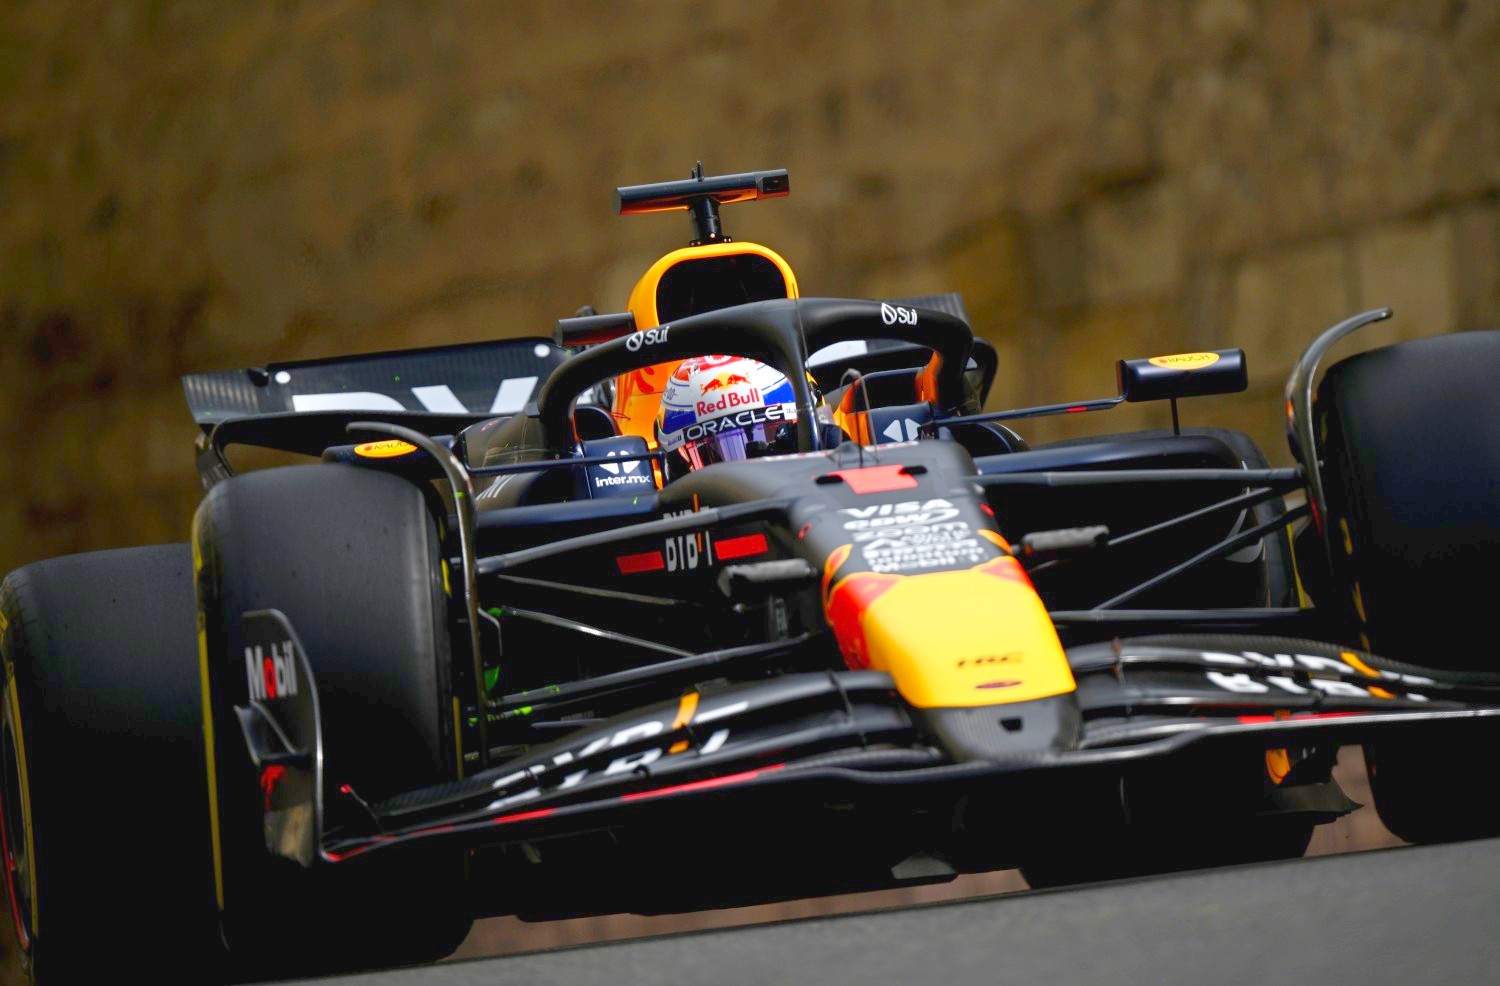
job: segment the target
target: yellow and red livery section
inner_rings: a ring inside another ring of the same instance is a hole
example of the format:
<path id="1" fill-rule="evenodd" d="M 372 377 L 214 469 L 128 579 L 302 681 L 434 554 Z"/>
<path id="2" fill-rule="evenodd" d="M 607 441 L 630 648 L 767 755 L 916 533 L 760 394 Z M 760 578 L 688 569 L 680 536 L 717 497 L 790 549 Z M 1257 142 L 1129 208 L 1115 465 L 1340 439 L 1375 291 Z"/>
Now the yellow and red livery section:
<path id="1" fill-rule="evenodd" d="M 628 308 L 634 316 L 636 329 L 645 330 L 660 325 L 657 300 L 660 283 L 667 272 L 680 264 L 716 258 L 740 256 L 757 256 L 766 259 L 777 268 L 785 282 L 787 298 L 799 297 L 797 281 L 789 264 L 776 252 L 762 245 L 744 241 L 728 241 L 701 244 L 672 251 L 653 264 L 636 284 L 631 293 Z M 616 378 L 612 412 L 623 435 L 641 436 L 654 447 L 654 425 L 666 383 L 681 361 L 670 361 L 642 368 Z"/>
<path id="2" fill-rule="evenodd" d="M 1020 565 L 1007 555 L 966 569 L 908 574 L 842 571 L 853 549 L 845 544 L 827 560 L 823 591 L 824 611 L 850 667 L 888 671 L 906 700 L 918 708 L 971 707 L 1028 701 L 1072 692 L 1076 688 L 1064 652 L 1043 604 Z M 680 265 L 729 257 L 759 257 L 773 265 L 782 276 L 788 299 L 800 296 L 796 278 L 789 264 L 773 250 L 752 242 L 719 241 L 701 243 L 670 252 L 653 264 L 634 286 L 627 304 L 639 332 L 661 325 L 658 301 L 664 276 Z M 669 361 L 636 370 L 616 378 L 612 412 L 622 434 L 639 436 L 655 446 L 655 425 L 665 388 L 682 361 Z M 917 482 L 895 466 L 840 472 L 855 495 L 914 488 Z M 865 416 L 850 403 L 837 409 L 836 420 L 861 444 L 875 443 Z M 616 559 L 623 574 L 659 571 L 666 567 L 660 552 L 647 552 Z M 917 378 L 917 398 L 935 401 L 937 356 Z M 997 531 L 979 531 L 1004 550 L 1009 550 Z M 727 543 L 719 544 L 719 560 L 725 560 Z"/>
<path id="3" fill-rule="evenodd" d="M 1073 692 L 1076 686 L 1063 649 L 1045 607 L 1018 561 L 1006 555 L 966 569 L 907 575 L 858 571 L 839 575 L 852 553 L 852 544 L 836 549 L 825 562 L 823 589 L 825 614 L 850 668 L 880 670 L 891 674 L 902 697 L 916 708 L 974 707 L 1030 701 Z M 979 532 L 1004 549 L 1005 541 L 994 531 Z"/>

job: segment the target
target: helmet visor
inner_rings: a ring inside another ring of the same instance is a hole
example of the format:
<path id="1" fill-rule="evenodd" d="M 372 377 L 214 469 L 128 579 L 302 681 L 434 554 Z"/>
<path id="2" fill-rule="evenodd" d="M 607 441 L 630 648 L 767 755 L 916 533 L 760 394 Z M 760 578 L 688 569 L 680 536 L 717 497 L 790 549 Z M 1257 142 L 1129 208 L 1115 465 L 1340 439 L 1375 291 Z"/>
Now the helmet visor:
<path id="1" fill-rule="evenodd" d="M 752 424 L 743 428 L 733 428 L 700 439 L 685 441 L 679 451 L 694 470 L 719 462 L 736 461 L 784 452 L 795 451 L 795 425 L 783 420 Z"/>

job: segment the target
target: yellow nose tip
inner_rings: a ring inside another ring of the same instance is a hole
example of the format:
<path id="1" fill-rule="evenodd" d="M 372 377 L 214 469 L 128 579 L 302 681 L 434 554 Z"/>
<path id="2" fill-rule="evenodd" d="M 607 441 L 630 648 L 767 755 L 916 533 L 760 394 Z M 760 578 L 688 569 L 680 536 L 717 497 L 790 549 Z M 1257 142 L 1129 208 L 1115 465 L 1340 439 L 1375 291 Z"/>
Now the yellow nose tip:
<path id="1" fill-rule="evenodd" d="M 1016 561 L 1002 557 L 971 569 L 901 577 L 872 599 L 859 619 L 868 666 L 891 673 L 903 698 L 918 708 L 983 706 L 1022 702 L 1072 692 L 1076 686 L 1064 652 L 1045 607 Z"/>

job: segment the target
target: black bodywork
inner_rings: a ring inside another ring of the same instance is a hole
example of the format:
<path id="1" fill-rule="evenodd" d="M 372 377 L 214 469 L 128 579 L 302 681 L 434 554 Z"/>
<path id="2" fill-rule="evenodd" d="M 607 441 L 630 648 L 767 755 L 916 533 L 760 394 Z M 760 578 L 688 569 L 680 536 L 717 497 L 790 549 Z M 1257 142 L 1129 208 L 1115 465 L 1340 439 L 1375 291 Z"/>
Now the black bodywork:
<path id="1" fill-rule="evenodd" d="M 223 475 L 226 443 L 266 443 L 402 473 L 441 492 L 453 584 L 455 743 L 463 776 L 375 803 L 325 795 L 314 701 L 267 699 L 240 713 L 252 758 L 291 780 L 266 799 L 268 848 L 304 863 L 341 864 L 412 843 L 448 839 L 488 850 L 475 863 L 508 909 L 532 918 L 614 910 L 680 909 L 873 886 L 1022 862 L 1087 792 L 1170 762 L 1184 805 L 1205 779 L 1284 748 L 1325 767 L 1329 748 L 1391 729 L 1480 727 L 1500 712 L 1500 689 L 1472 678 L 1459 681 L 1347 648 L 1348 628 L 1299 602 L 1296 586 L 1279 575 L 1291 525 L 1307 512 L 1282 500 L 1304 484 L 1302 469 L 1265 469 L 1213 432 L 1120 437 L 1031 449 L 1002 421 L 1077 409 L 1102 411 L 1125 397 L 980 415 L 993 370 L 961 316 L 917 307 L 909 325 L 883 316 L 880 302 L 804 298 L 739 305 L 613 340 L 564 359 L 538 339 L 500 345 L 540 362 L 504 374 L 539 378 L 534 401 L 506 418 L 475 411 L 265 413 L 236 417 L 217 404 L 200 415 L 205 482 Z M 901 699 L 888 673 L 850 667 L 825 614 L 826 562 L 850 536 L 839 518 L 853 507 L 942 500 L 960 525 L 999 534 L 954 548 L 964 565 L 1020 556 L 1066 647 L 1078 690 L 1053 700 L 966 709 L 917 709 Z M 750 355 L 783 371 L 796 387 L 799 454 L 711 466 L 660 488 L 649 477 L 662 458 L 576 400 L 603 380 L 640 366 L 710 352 Z M 815 383 L 836 403 L 843 383 L 864 387 L 869 412 L 915 416 L 921 440 L 880 445 L 830 443 L 814 424 Z M 1353 807 L 1327 784 L 1325 774 L 1236 805 L 1247 815 L 1280 813 L 1327 820 Z M 836 342 L 879 336 L 900 346 L 819 368 L 809 382 L 808 354 Z M 417 450 L 389 460 L 360 458 L 354 443 L 382 437 L 409 441 Z M 259 617 L 267 646 L 299 651 L 294 629 L 271 613 Z M 1144 384 L 1153 400 L 1200 394 L 1154 378 Z M 918 400 L 916 379 L 927 372 L 937 400 Z M 224 394 L 267 385 L 223 380 Z M 668 880 L 664 868 L 704 869 Z"/>

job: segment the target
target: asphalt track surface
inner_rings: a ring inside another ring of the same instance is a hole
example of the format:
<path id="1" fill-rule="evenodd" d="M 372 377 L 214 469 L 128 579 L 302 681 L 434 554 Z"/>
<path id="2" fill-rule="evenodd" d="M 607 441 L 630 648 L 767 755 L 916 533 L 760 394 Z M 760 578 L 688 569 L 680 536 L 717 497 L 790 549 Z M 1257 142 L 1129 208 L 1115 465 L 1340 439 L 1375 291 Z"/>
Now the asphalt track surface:
<path id="1" fill-rule="evenodd" d="M 1470 843 L 1358 853 L 885 911 L 629 941 L 324 980 L 363 986 L 476 986 L 480 984 L 611 984 L 722 984 L 814 983 L 818 986 L 866 986 L 881 983 L 963 986 L 1004 983 L 1157 985 L 1162 984 L 1384 983 L 1487 983 L 1500 981 L 1500 839 Z"/>

